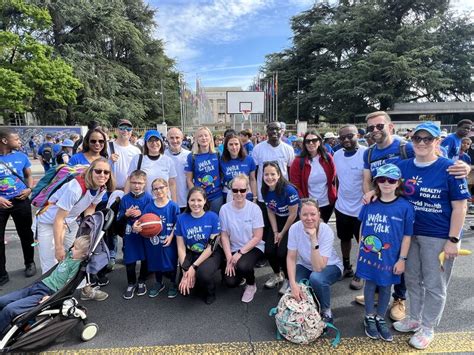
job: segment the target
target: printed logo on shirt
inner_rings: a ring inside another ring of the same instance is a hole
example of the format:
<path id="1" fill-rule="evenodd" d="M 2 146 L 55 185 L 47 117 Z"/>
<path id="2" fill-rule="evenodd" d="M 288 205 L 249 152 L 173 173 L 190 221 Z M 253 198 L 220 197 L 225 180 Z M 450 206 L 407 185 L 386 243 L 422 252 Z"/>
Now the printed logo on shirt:
<path id="1" fill-rule="evenodd" d="M 383 243 L 380 238 L 375 235 L 370 235 L 364 237 L 361 244 L 361 250 L 362 250 L 367 253 L 374 253 L 378 255 L 378 260 L 382 260 L 382 250 L 385 250 L 390 248 L 391 247 L 390 243 Z"/>
<path id="2" fill-rule="evenodd" d="M 214 171 L 214 166 L 211 160 L 205 160 L 198 163 L 198 169 L 199 171 L 208 173 Z"/>
<path id="3" fill-rule="evenodd" d="M 217 179 L 217 176 L 205 175 L 204 177 L 200 178 L 198 178 L 198 181 L 205 187 L 206 187 L 210 186 L 214 188 L 215 186 L 215 184 L 214 184 Z"/>
<path id="4" fill-rule="evenodd" d="M 416 192 L 416 187 L 419 187 L 419 193 L 420 198 L 428 199 L 433 200 L 441 200 L 441 196 L 442 190 L 437 188 L 422 187 L 423 182 L 422 177 L 416 176 L 409 179 L 403 180 L 403 185 L 404 193 L 408 196 L 413 196 Z M 412 200 L 410 201 L 414 206 L 415 211 L 420 211 L 439 214 L 443 213 L 441 203 L 432 203 L 425 200 Z"/>

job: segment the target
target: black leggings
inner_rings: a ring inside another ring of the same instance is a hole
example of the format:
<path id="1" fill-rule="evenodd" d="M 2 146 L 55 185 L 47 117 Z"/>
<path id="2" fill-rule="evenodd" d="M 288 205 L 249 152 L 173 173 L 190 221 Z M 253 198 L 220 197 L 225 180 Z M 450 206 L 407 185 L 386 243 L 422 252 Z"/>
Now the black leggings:
<path id="1" fill-rule="evenodd" d="M 171 283 L 175 284 L 176 282 L 177 271 L 175 270 L 173 270 L 171 271 L 164 272 L 160 271 L 156 271 L 154 272 L 156 281 L 160 283 L 162 283 L 163 277 L 164 276 L 168 278 L 171 282 Z"/>
<path id="2" fill-rule="evenodd" d="M 126 264 L 127 280 L 128 284 L 130 285 L 134 285 L 137 283 L 136 272 L 136 266 L 137 262 L 133 262 L 133 263 Z M 148 276 L 148 272 L 147 261 L 143 259 L 140 263 L 140 270 L 138 280 L 139 283 L 144 283 L 146 280 Z"/>
<path id="3" fill-rule="evenodd" d="M 221 263 L 222 259 L 221 253 L 214 251 L 210 257 L 200 264 L 196 273 L 196 282 L 203 288 L 207 295 L 214 295 L 216 287 L 215 278 L 215 274 L 220 268 Z M 198 259 L 201 254 L 193 252 L 187 249 L 185 259 L 183 263 L 183 268 L 187 269 Z"/>
<path id="4" fill-rule="evenodd" d="M 331 204 L 323 207 L 319 207 L 321 219 L 325 222 L 323 223 L 328 223 L 329 220 L 333 212 L 335 204 Z"/>
<path id="5" fill-rule="evenodd" d="M 253 249 L 241 256 L 235 267 L 236 275 L 234 276 L 226 276 L 224 273 L 224 280 L 227 286 L 232 288 L 238 286 L 242 278 L 245 278 L 248 285 L 255 285 L 255 278 L 254 269 L 257 262 L 264 254 L 260 249 L 254 247 Z M 226 261 L 224 251 L 219 246 L 219 252 L 222 253 L 223 267 L 224 272 L 225 270 Z"/>
<path id="6" fill-rule="evenodd" d="M 272 227 L 269 222 L 264 229 L 265 251 L 265 255 L 274 273 L 278 273 L 282 270 L 285 274 L 285 278 L 288 278 L 286 264 L 287 249 L 288 237 L 288 232 L 283 236 L 279 244 L 274 244 L 274 233 Z M 288 217 L 281 217 L 275 214 L 277 225 L 278 231 L 282 230 L 286 222 Z"/>

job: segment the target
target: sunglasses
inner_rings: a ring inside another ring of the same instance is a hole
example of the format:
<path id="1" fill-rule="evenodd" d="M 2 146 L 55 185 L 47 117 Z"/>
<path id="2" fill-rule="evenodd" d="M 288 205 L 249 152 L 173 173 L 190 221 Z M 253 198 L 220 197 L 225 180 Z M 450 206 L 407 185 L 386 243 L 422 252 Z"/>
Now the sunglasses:
<path id="1" fill-rule="evenodd" d="M 99 169 L 93 169 L 94 172 L 98 175 L 102 174 L 102 172 L 105 176 L 109 176 L 110 175 L 110 171 L 109 170 Z"/>
<path id="2" fill-rule="evenodd" d="M 130 132 L 134 129 L 132 127 L 126 126 L 119 126 L 118 129 L 124 131 Z"/>
<path id="3" fill-rule="evenodd" d="M 369 132 L 373 132 L 376 128 L 378 131 L 382 131 L 384 128 L 385 124 L 381 123 L 380 124 L 372 125 L 367 127 L 367 131 Z"/>
<path id="4" fill-rule="evenodd" d="M 98 143 L 102 145 L 105 143 L 105 140 L 89 140 L 89 143 L 92 144 L 96 144 Z"/>
<path id="5" fill-rule="evenodd" d="M 247 189 L 242 189 L 232 188 L 232 192 L 236 194 L 238 193 L 245 194 L 247 191 Z"/>
<path id="6" fill-rule="evenodd" d="M 423 137 L 419 136 L 416 136 L 416 135 L 412 137 L 412 140 L 413 142 L 418 144 L 421 143 L 422 140 L 424 144 L 429 144 L 433 142 L 435 138 L 436 137 L 428 136 Z"/>
<path id="7" fill-rule="evenodd" d="M 308 144 L 313 143 L 311 144 L 315 144 L 321 140 L 318 138 L 314 138 L 312 139 L 305 139 L 305 143 Z"/>
<path id="8" fill-rule="evenodd" d="M 154 188 L 151 190 L 156 191 L 160 191 L 165 189 L 167 187 L 165 186 L 162 186 Z"/>
<path id="9" fill-rule="evenodd" d="M 376 179 L 376 183 L 378 183 L 382 184 L 386 182 L 388 182 L 390 184 L 396 184 L 398 181 L 398 179 L 394 179 L 386 177 L 379 177 L 377 178 Z"/>
<path id="10" fill-rule="evenodd" d="M 345 135 L 340 135 L 339 138 L 341 142 L 345 140 L 346 139 L 352 140 L 354 138 L 355 134 L 351 134 L 353 133 Z"/>

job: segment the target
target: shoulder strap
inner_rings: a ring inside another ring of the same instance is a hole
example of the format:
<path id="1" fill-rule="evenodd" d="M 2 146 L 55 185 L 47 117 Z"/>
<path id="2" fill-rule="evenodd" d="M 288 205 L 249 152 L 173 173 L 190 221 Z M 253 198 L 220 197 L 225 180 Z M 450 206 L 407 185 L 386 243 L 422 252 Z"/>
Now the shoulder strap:
<path id="1" fill-rule="evenodd" d="M 143 154 L 140 154 L 138 160 L 137 166 L 137 170 L 141 170 L 142 163 L 143 159 Z"/>
<path id="2" fill-rule="evenodd" d="M 304 167 L 305 159 L 302 157 L 300 157 L 299 166 L 301 171 L 302 171 Z"/>
<path id="3" fill-rule="evenodd" d="M 368 157 L 367 155 L 368 164 L 371 164 L 372 162 L 371 160 L 372 154 L 375 148 L 375 144 L 371 145 L 368 149 Z"/>
<path id="4" fill-rule="evenodd" d="M 87 189 L 84 177 L 82 175 L 78 175 L 76 178 L 80 186 L 82 191 L 82 195 L 84 195 L 86 193 Z"/>
<path id="5" fill-rule="evenodd" d="M 11 173 L 22 181 L 26 186 L 28 189 L 28 184 L 26 182 L 23 177 L 22 177 L 16 172 L 11 168 L 4 162 L 0 160 L 0 164 L 4 165 Z"/>
<path id="6" fill-rule="evenodd" d="M 111 153 L 111 154 L 115 154 L 115 151 L 113 141 L 109 141 L 108 144 L 109 142 L 109 149 Z"/>
<path id="7" fill-rule="evenodd" d="M 403 160 L 408 158 L 408 157 L 406 149 L 407 142 L 405 140 L 401 140 L 403 141 L 400 141 L 399 150 L 399 154 L 401 159 Z"/>

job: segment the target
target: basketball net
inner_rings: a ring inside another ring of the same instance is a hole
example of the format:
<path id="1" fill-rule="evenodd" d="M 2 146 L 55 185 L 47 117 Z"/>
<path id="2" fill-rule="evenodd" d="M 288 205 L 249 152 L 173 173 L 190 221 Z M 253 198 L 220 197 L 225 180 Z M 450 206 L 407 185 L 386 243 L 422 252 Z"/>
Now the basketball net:
<path id="1" fill-rule="evenodd" d="M 241 113 L 242 114 L 245 121 L 248 121 L 251 113 L 251 110 L 242 110 Z"/>

